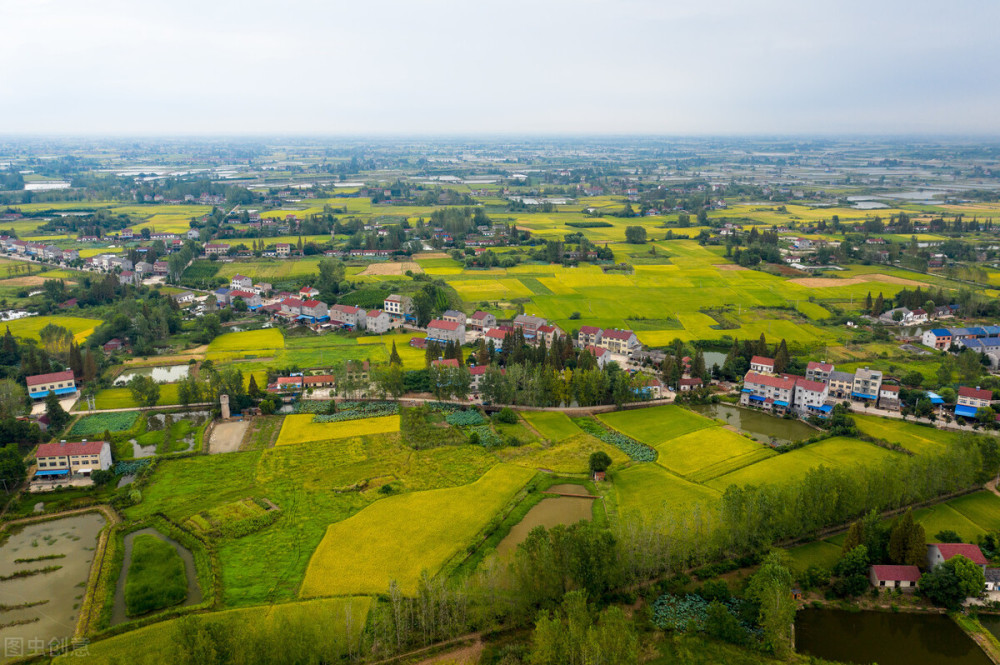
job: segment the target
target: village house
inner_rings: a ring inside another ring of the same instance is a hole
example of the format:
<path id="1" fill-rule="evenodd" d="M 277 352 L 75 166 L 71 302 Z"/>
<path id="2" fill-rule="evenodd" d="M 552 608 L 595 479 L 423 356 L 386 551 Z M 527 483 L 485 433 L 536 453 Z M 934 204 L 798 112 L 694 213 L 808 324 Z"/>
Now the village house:
<path id="1" fill-rule="evenodd" d="M 487 346 L 492 341 L 494 348 L 498 351 L 502 349 L 506 338 L 512 331 L 499 328 L 491 328 L 484 333 L 484 339 Z"/>
<path id="2" fill-rule="evenodd" d="M 588 345 L 583 348 L 594 356 L 596 363 L 599 368 L 604 368 L 607 363 L 611 361 L 611 353 L 605 348 L 593 345 Z"/>
<path id="3" fill-rule="evenodd" d="M 600 342 L 602 329 L 594 326 L 581 326 L 577 335 L 577 343 L 579 347 L 584 347 L 592 345 L 597 346 Z"/>
<path id="4" fill-rule="evenodd" d="M 431 366 L 440 369 L 447 368 L 457 369 L 461 366 L 458 360 L 454 358 L 450 358 L 448 359 L 441 359 L 435 360 L 431 362 Z"/>
<path id="5" fill-rule="evenodd" d="M 329 307 L 328 312 L 331 322 L 344 326 L 358 328 L 366 328 L 366 312 L 361 307 L 337 304 Z"/>
<path id="6" fill-rule="evenodd" d="M 647 399 L 661 399 L 664 387 L 662 381 L 654 377 L 640 377 L 637 382 L 636 393 L 641 396 Z"/>
<path id="7" fill-rule="evenodd" d="M 800 415 L 817 415 L 824 418 L 832 411 L 832 407 L 826 404 L 828 396 L 828 385 L 820 381 L 814 381 L 804 378 L 796 378 L 793 399 L 794 408 Z"/>
<path id="8" fill-rule="evenodd" d="M 109 470 L 112 464 L 110 444 L 105 441 L 81 441 L 40 444 L 37 449 L 35 455 L 38 469 L 34 475 L 41 478 L 65 476 L 78 474 L 88 476 L 95 470 Z"/>
<path id="9" fill-rule="evenodd" d="M 554 339 L 564 337 L 565 333 L 562 329 L 554 325 L 543 325 L 538 328 L 536 342 L 540 344 L 543 343 L 550 348 Z"/>
<path id="10" fill-rule="evenodd" d="M 760 356 L 752 356 L 750 363 L 750 372 L 767 373 L 774 374 L 775 363 L 774 359 Z"/>
<path id="11" fill-rule="evenodd" d="M 364 317 L 364 328 L 371 334 L 382 334 L 387 332 L 394 327 L 394 320 L 383 310 L 368 310 Z"/>
<path id="12" fill-rule="evenodd" d="M 123 342 L 118 338 L 114 338 L 106 342 L 103 346 L 103 350 L 107 353 L 111 353 L 119 350 L 123 348 Z"/>
<path id="13" fill-rule="evenodd" d="M 917 566 L 905 565 L 872 565 L 870 569 L 870 574 L 869 578 L 872 586 L 881 589 L 899 589 L 905 592 L 911 592 L 916 589 L 921 573 Z"/>
<path id="14" fill-rule="evenodd" d="M 955 410 L 955 416 L 971 417 L 975 417 L 979 409 L 987 407 L 991 405 L 993 400 L 993 394 L 991 390 L 960 386 L 957 392 L 957 398 Z"/>
<path id="15" fill-rule="evenodd" d="M 135 263 L 135 272 L 142 278 L 148 277 L 153 274 L 153 266 L 151 263 L 144 261 L 140 261 Z"/>
<path id="16" fill-rule="evenodd" d="M 600 340 L 598 345 L 608 349 L 610 352 L 622 355 L 628 355 L 633 351 L 642 347 L 634 332 L 630 330 L 612 329 L 604 329 L 601 333 Z"/>
<path id="17" fill-rule="evenodd" d="M 968 559 L 981 568 L 985 572 L 988 562 L 977 545 L 966 543 L 928 543 L 927 548 L 927 567 L 931 570 L 954 557 L 960 555 Z"/>
<path id="18" fill-rule="evenodd" d="M 302 314 L 303 300 L 293 297 L 286 297 L 280 303 L 280 310 L 282 314 L 297 316 Z"/>
<path id="19" fill-rule="evenodd" d="M 469 319 L 467 323 L 468 328 L 482 332 L 488 329 L 496 327 L 497 323 L 495 315 L 482 311 L 476 311 Z"/>
<path id="20" fill-rule="evenodd" d="M 900 387 L 895 385 L 881 385 L 879 392 L 879 399 L 878 403 L 880 408 L 892 411 L 900 411 L 900 402 L 899 398 L 900 392 Z"/>
<path id="21" fill-rule="evenodd" d="M 219 256 L 223 256 L 227 255 L 230 247 L 228 244 L 210 243 L 204 245 L 204 252 L 206 256 L 210 256 L 214 255 Z"/>
<path id="22" fill-rule="evenodd" d="M 301 315 L 313 319 L 313 322 L 328 318 L 329 314 L 327 304 L 317 300 L 307 300 L 302 302 Z"/>
<path id="23" fill-rule="evenodd" d="M 153 274 L 159 276 L 165 276 L 169 274 L 169 266 L 168 262 L 164 261 L 155 261 L 153 264 Z"/>
<path id="24" fill-rule="evenodd" d="M 291 245 L 288 243 L 277 243 L 275 246 L 275 253 L 277 257 L 285 258 L 289 256 L 291 252 Z"/>
<path id="25" fill-rule="evenodd" d="M 689 378 L 681 378 L 678 382 L 678 388 L 679 392 L 686 392 L 700 388 L 703 386 L 703 380 L 698 377 L 693 377 Z"/>
<path id="26" fill-rule="evenodd" d="M 430 341 L 436 341 L 440 343 L 445 343 L 452 341 L 461 344 L 465 344 L 465 330 L 464 326 L 453 321 L 444 321 L 439 319 L 435 319 L 430 322 L 427 327 L 427 339 Z"/>
<path id="27" fill-rule="evenodd" d="M 302 390 L 303 384 L 303 378 L 300 374 L 296 376 L 282 376 L 277 378 L 275 382 L 268 385 L 266 391 L 269 393 L 279 393 L 298 392 Z"/>
<path id="28" fill-rule="evenodd" d="M 830 373 L 834 371 L 834 365 L 827 363 L 813 361 L 808 363 L 805 375 L 806 379 L 825 383 L 829 382 Z"/>
<path id="29" fill-rule="evenodd" d="M 853 388 L 854 382 L 854 375 L 850 373 L 838 371 L 830 371 L 828 382 L 828 390 L 830 398 L 841 399 L 848 399 Z"/>
<path id="30" fill-rule="evenodd" d="M 50 391 L 59 396 L 76 393 L 75 375 L 71 369 L 66 371 L 36 375 L 26 377 L 26 383 L 30 398 L 35 399 L 41 399 L 46 397 Z"/>
<path id="31" fill-rule="evenodd" d="M 129 270 L 124 270 L 118 274 L 118 280 L 121 285 L 138 284 L 138 277 L 133 271 Z"/>
<path id="32" fill-rule="evenodd" d="M 313 375 L 303 377 L 303 386 L 308 389 L 323 388 L 333 387 L 335 383 L 334 375 L 324 374 L 321 375 Z"/>
<path id="33" fill-rule="evenodd" d="M 865 367 L 857 369 L 855 372 L 851 395 L 852 398 L 864 401 L 869 400 L 873 402 L 877 401 L 882 381 L 882 372 Z"/>
<path id="34" fill-rule="evenodd" d="M 183 291 L 185 292 L 177 293 L 172 295 L 173 299 L 179 304 L 184 304 L 189 303 L 194 301 L 195 297 L 193 293 L 189 291 Z"/>
<path id="35" fill-rule="evenodd" d="M 198 241 L 196 240 L 200 240 L 200 230 L 195 228 L 191 228 L 184 234 L 187 239 Z"/>
<path id="36" fill-rule="evenodd" d="M 463 326 L 465 326 L 467 322 L 467 318 L 464 312 L 449 309 L 443 313 L 441 319 L 445 321 L 458 323 Z"/>
<path id="37" fill-rule="evenodd" d="M 884 324 L 893 325 L 897 324 L 902 325 L 907 325 L 913 323 L 913 312 L 905 307 L 899 307 L 887 311 L 883 313 L 878 317 L 880 322 Z"/>
<path id="38" fill-rule="evenodd" d="M 385 299 L 383 309 L 390 317 L 408 317 L 412 315 L 413 311 L 413 305 L 411 297 L 392 294 Z"/>
<path id="39" fill-rule="evenodd" d="M 774 411 L 783 412 L 790 409 L 794 396 L 795 380 L 752 371 L 749 371 L 744 378 L 744 386 L 741 391 L 740 403 L 745 406 L 753 406 Z"/>
<path id="40" fill-rule="evenodd" d="M 244 301 L 249 309 L 256 309 L 260 307 L 262 303 L 260 296 L 256 293 L 252 291 L 240 290 L 231 290 L 228 295 L 230 302 L 238 298 Z"/>
<path id="41" fill-rule="evenodd" d="M 533 340 L 536 336 L 539 327 L 547 324 L 546 319 L 530 315 L 522 314 L 517 316 L 513 320 L 513 327 L 522 331 L 526 340 Z"/>
<path id="42" fill-rule="evenodd" d="M 249 291 L 253 290 L 253 280 L 249 277 L 240 274 L 236 274 L 231 278 L 230 289 L 237 290 Z"/>
<path id="43" fill-rule="evenodd" d="M 953 338 L 950 330 L 942 328 L 925 331 L 922 336 L 922 344 L 929 347 L 939 350 L 946 350 L 951 346 Z"/>

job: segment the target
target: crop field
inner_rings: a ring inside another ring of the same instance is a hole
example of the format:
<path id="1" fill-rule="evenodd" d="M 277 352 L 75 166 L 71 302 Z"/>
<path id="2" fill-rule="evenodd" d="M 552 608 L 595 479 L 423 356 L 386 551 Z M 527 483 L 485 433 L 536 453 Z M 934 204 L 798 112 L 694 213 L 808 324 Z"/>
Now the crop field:
<path id="1" fill-rule="evenodd" d="M 636 514 L 647 520 L 654 520 L 671 514 L 675 515 L 696 504 L 708 507 L 714 506 L 720 496 L 719 492 L 707 486 L 693 483 L 674 474 L 657 464 L 647 464 L 633 466 L 613 473 L 614 490 L 616 494 L 620 518 L 626 518 L 632 514 Z"/>
<path id="2" fill-rule="evenodd" d="M 980 491 L 949 500 L 946 504 L 971 521 L 985 531 L 996 532 L 1000 527 L 1000 496 L 988 491 Z"/>
<path id="3" fill-rule="evenodd" d="M 300 625 L 304 622 L 320 625 L 331 640 L 343 644 L 348 639 L 347 626 L 351 627 L 350 640 L 356 643 L 366 622 L 371 603 L 370 597 L 326 598 L 280 604 L 271 604 L 197 615 L 197 620 L 208 624 L 225 622 L 227 628 L 247 626 L 273 628 Z M 53 662 L 62 665 L 81 663 L 85 665 L 112 665 L 126 662 L 138 665 L 157 665 L 168 662 L 176 655 L 176 635 L 179 619 L 170 619 L 89 644 L 85 651 L 79 650 L 57 657 Z M 314 656 L 320 645 L 310 644 L 309 649 Z"/>
<path id="4" fill-rule="evenodd" d="M 521 413 L 525 421 L 541 434 L 545 438 L 555 442 L 559 442 L 582 433 L 579 427 L 563 413 L 551 411 L 545 412 L 541 411 L 537 412 L 526 411 Z"/>
<path id="5" fill-rule="evenodd" d="M 276 351 L 285 347 L 284 337 L 278 329 L 266 329 L 231 333 L 227 333 L 215 338 L 209 345 L 205 356 L 213 361 L 228 360 L 242 357 L 259 356 L 270 356 Z"/>
<path id="6" fill-rule="evenodd" d="M 626 463 L 630 458 L 616 447 L 608 444 L 580 430 L 578 434 L 548 447 L 540 442 L 535 442 L 520 446 L 503 448 L 495 452 L 502 461 L 533 469 L 544 469 L 558 473 L 589 474 L 589 457 L 593 452 L 602 451 L 609 455 L 614 465 Z"/>
<path id="7" fill-rule="evenodd" d="M 381 346 L 382 352 L 387 360 L 391 352 L 393 341 L 396 345 L 397 352 L 403 363 L 403 368 L 407 370 L 414 370 L 423 369 L 425 365 L 425 351 L 410 346 L 409 341 L 414 337 L 419 337 L 420 335 L 410 332 L 390 334 L 365 336 L 356 338 L 357 344 L 361 346 Z M 382 357 L 380 353 L 371 353 L 372 360 Z"/>
<path id="8" fill-rule="evenodd" d="M 511 465 L 498 465 L 472 484 L 450 489 L 441 489 L 390 497 L 376 502 L 348 519 L 330 526 L 311 559 L 301 589 L 301 597 L 385 592 L 393 579 L 405 594 L 415 593 L 421 570 L 437 572 L 449 559 L 462 550 L 499 510 L 505 506 L 533 475 L 534 471 Z"/>
<path id="9" fill-rule="evenodd" d="M 71 331 L 78 344 L 84 342 L 96 328 L 104 322 L 100 320 L 70 316 L 39 316 L 16 319 L 2 324 L 10 328 L 12 334 L 17 337 L 39 339 L 38 334 L 41 329 L 50 324 L 58 325 Z"/>
<path id="10" fill-rule="evenodd" d="M 796 449 L 790 452 L 768 458 L 755 464 L 715 478 L 705 484 L 722 492 L 731 484 L 744 485 L 771 483 L 780 483 L 801 479 L 812 468 L 823 465 L 832 468 L 847 468 L 858 465 L 874 465 L 897 454 L 869 443 L 842 437 L 834 437 Z"/>
<path id="11" fill-rule="evenodd" d="M 99 391 L 95 397 L 96 409 L 138 408 L 140 406 L 133 398 L 128 388 L 107 388 Z M 157 406 L 179 405 L 180 401 L 178 393 L 178 384 L 160 384 L 160 395 Z M 83 405 L 78 402 L 78 407 Z"/>
<path id="12" fill-rule="evenodd" d="M 715 427 L 698 430 L 669 440 L 655 446 L 659 454 L 657 462 L 677 474 L 698 482 L 702 482 L 764 460 L 775 454 L 772 450 L 724 427 Z"/>
<path id="13" fill-rule="evenodd" d="M 292 445 L 315 441 L 323 441 L 400 431 L 400 416 L 396 415 L 337 422 L 318 423 L 313 422 L 314 414 L 293 414 L 285 417 L 276 445 Z"/>
<path id="14" fill-rule="evenodd" d="M 103 413 L 84 416 L 75 423 L 66 435 L 73 440 L 83 437 L 91 437 L 95 435 L 101 435 L 106 431 L 114 432 L 128 430 L 133 426 L 141 412 L 123 412 Z"/>
<path id="15" fill-rule="evenodd" d="M 321 257 L 298 257 L 294 259 L 283 260 L 279 259 L 260 259 L 234 262 L 222 264 L 218 271 L 217 276 L 230 279 L 237 274 L 242 274 L 250 277 L 257 281 L 265 281 L 273 283 L 288 279 L 308 277 L 318 274 L 318 265 Z M 230 240 L 231 244 L 240 244 L 235 240 Z"/>
<path id="16" fill-rule="evenodd" d="M 872 437 L 898 444 L 915 453 L 920 454 L 941 452 L 950 445 L 958 441 L 961 435 L 957 432 L 946 431 L 914 423 L 905 422 L 900 420 L 858 415 L 854 417 L 856 425 L 864 433 Z"/>
<path id="17" fill-rule="evenodd" d="M 614 412 L 601 415 L 597 418 L 607 425 L 634 439 L 655 447 L 659 444 L 698 430 L 718 426 L 715 421 L 673 404 L 656 407 Z"/>

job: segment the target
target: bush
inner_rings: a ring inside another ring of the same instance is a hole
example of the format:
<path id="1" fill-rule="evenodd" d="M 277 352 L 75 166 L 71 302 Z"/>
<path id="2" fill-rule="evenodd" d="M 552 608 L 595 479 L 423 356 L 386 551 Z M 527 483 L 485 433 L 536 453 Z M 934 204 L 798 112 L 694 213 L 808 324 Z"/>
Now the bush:
<path id="1" fill-rule="evenodd" d="M 484 424 L 485 420 L 479 411 L 475 409 L 470 409 L 463 411 L 456 411 L 447 415 L 445 419 L 448 424 L 455 426 L 472 426 Z"/>
<path id="2" fill-rule="evenodd" d="M 506 424 L 516 424 L 518 421 L 518 416 L 515 411 L 514 411 L 508 407 L 505 407 L 492 417 L 498 422 Z"/>

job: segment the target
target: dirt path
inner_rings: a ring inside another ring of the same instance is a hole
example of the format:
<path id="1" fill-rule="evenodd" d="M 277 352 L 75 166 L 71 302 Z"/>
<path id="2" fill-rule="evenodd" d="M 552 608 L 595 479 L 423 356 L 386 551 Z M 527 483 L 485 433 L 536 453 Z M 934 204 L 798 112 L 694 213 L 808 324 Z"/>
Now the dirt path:
<path id="1" fill-rule="evenodd" d="M 458 665 L 474 665 L 478 663 L 485 646 L 480 639 L 468 646 L 420 661 L 417 665 L 432 665 L 440 663 L 446 663 Z"/>
<path id="2" fill-rule="evenodd" d="M 213 428 L 210 439 L 208 443 L 208 453 L 213 454 L 235 452 L 239 450 L 246 432 L 249 426 L 249 421 L 245 420 L 240 421 L 217 423 Z"/>
<path id="3" fill-rule="evenodd" d="M 482 645 L 482 632 L 475 632 L 440 642 L 421 648 L 399 654 L 390 658 L 372 663 L 369 665 L 387 665 L 412 660 L 413 657 L 417 657 L 428 652 L 452 645 L 461 644 L 465 642 L 474 642 Z M 435 656 L 428 660 L 420 661 L 420 663 L 431 663 L 440 656 Z"/>

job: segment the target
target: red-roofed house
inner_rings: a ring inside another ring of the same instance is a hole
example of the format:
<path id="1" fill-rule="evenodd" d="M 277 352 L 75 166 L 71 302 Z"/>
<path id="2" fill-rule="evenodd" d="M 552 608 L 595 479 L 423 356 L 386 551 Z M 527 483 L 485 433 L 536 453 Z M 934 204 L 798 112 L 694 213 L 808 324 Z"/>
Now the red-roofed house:
<path id="1" fill-rule="evenodd" d="M 927 558 L 928 568 L 932 569 L 950 559 L 956 556 L 961 555 L 965 557 L 981 567 L 984 573 L 988 562 L 978 546 L 974 544 L 962 543 L 931 543 L 927 545 Z"/>
<path id="2" fill-rule="evenodd" d="M 812 381 L 820 381 L 825 383 L 829 380 L 830 372 L 834 371 L 834 366 L 828 363 L 818 362 L 808 362 L 805 377 Z"/>
<path id="3" fill-rule="evenodd" d="M 281 306 L 281 312 L 288 314 L 292 314 L 296 316 L 302 314 L 303 301 L 297 298 L 288 297 L 282 300 L 280 304 Z"/>
<path id="4" fill-rule="evenodd" d="M 741 392 L 740 403 L 745 406 L 752 406 L 782 412 L 790 409 L 794 399 L 795 380 L 778 377 L 753 371 L 749 371 L 744 378 L 744 386 Z"/>
<path id="5" fill-rule="evenodd" d="M 593 345 L 588 345 L 583 348 L 594 356 L 598 367 L 603 368 L 611 359 L 611 353 L 605 348 Z"/>
<path id="6" fill-rule="evenodd" d="M 824 409 L 828 396 L 828 385 L 824 382 L 814 381 L 803 378 L 796 378 L 793 399 L 794 408 L 802 415 L 826 415 L 826 411 L 833 409 Z"/>
<path id="7" fill-rule="evenodd" d="M 261 300 L 260 295 L 252 291 L 240 290 L 233 290 L 229 292 L 228 296 L 231 302 L 234 298 L 239 298 L 243 300 L 249 308 L 255 309 L 261 306 L 262 301 Z"/>
<path id="8" fill-rule="evenodd" d="M 900 565 L 872 565 L 870 569 L 870 581 L 873 587 L 889 589 L 899 589 L 905 591 L 911 591 L 915 589 L 921 575 L 918 566 Z"/>
<path id="9" fill-rule="evenodd" d="M 450 368 L 459 369 L 459 360 L 452 358 L 447 359 L 441 359 L 432 361 L 431 366 L 441 368 Z"/>
<path id="10" fill-rule="evenodd" d="M 879 390 L 879 407 L 888 410 L 899 410 L 900 406 L 899 398 L 900 392 L 900 386 L 883 384 Z"/>
<path id="11" fill-rule="evenodd" d="M 490 328 L 484 335 L 484 339 L 487 345 L 492 341 L 495 349 L 500 351 L 508 334 L 512 331 L 499 328 Z"/>
<path id="12" fill-rule="evenodd" d="M 111 452 L 109 443 L 105 441 L 80 441 L 82 442 L 52 443 L 39 445 L 35 455 L 38 463 L 38 469 L 35 474 L 36 477 L 59 476 L 65 476 L 71 473 L 88 475 L 94 470 L 108 470 L 112 464 Z"/>
<path id="13" fill-rule="evenodd" d="M 468 320 L 467 325 L 469 328 L 480 331 L 493 328 L 497 326 L 497 321 L 495 315 L 482 311 L 476 311 Z"/>
<path id="14" fill-rule="evenodd" d="M 302 315 L 318 319 L 324 318 L 329 316 L 327 304 L 317 300 L 307 300 L 302 303 Z"/>
<path id="15" fill-rule="evenodd" d="M 76 392 L 75 377 L 72 370 L 26 377 L 26 384 L 31 399 L 41 399 L 46 397 L 50 391 L 59 396 L 71 394 Z"/>
<path id="16" fill-rule="evenodd" d="M 703 386 L 703 382 L 701 378 L 695 377 L 690 378 L 681 378 L 678 382 L 678 390 L 681 392 L 687 392 Z"/>
<path id="17" fill-rule="evenodd" d="M 335 384 L 335 379 L 333 375 L 323 374 L 325 375 L 319 375 L 305 376 L 303 379 L 303 383 L 306 388 L 327 387 L 331 387 Z"/>
<path id="18" fill-rule="evenodd" d="M 750 363 L 750 371 L 761 373 L 774 373 L 775 363 L 773 358 L 758 356 L 752 356 Z"/>
<path id="19" fill-rule="evenodd" d="M 638 384 L 638 391 L 641 393 L 645 392 L 647 397 L 650 399 L 658 399 L 662 397 L 663 389 L 663 382 L 654 377 L 640 377 Z"/>
<path id="20" fill-rule="evenodd" d="M 604 329 L 601 333 L 598 345 L 603 347 L 614 353 L 622 355 L 627 355 L 631 352 L 640 349 L 641 345 L 634 332 L 630 330 L 610 329 Z"/>
<path id="21" fill-rule="evenodd" d="M 383 334 L 396 326 L 396 320 L 393 319 L 383 310 L 376 309 L 365 312 L 363 317 L 364 327 L 369 334 Z"/>
<path id="22" fill-rule="evenodd" d="M 600 341 L 602 329 L 594 326 L 582 326 L 578 332 L 577 340 L 578 346 L 583 347 L 591 345 L 596 346 Z"/>
<path id="23" fill-rule="evenodd" d="M 957 404 L 976 408 L 989 407 L 993 400 L 993 395 L 992 391 L 984 389 L 961 386 L 958 390 Z"/>
<path id="24" fill-rule="evenodd" d="M 460 344 L 465 344 L 465 330 L 464 326 L 456 322 L 442 321 L 444 320 L 436 319 L 430 322 L 427 327 L 427 339 L 445 343 L 451 340 Z"/>
<path id="25" fill-rule="evenodd" d="M 481 382 L 489 367 L 488 365 L 479 365 L 474 367 L 470 368 L 471 380 L 471 390 L 475 393 L 480 392 Z M 500 369 L 501 374 L 505 374 L 505 369 L 501 368 Z"/>
<path id="26" fill-rule="evenodd" d="M 307 286 L 300 289 L 298 293 L 300 297 L 304 299 L 313 298 L 318 295 L 319 295 L 319 291 L 313 287 Z"/>
<path id="27" fill-rule="evenodd" d="M 301 390 L 303 385 L 303 376 L 282 376 L 277 378 L 276 381 L 267 387 L 267 392 L 271 393 L 275 393 Z"/>
<path id="28" fill-rule="evenodd" d="M 329 315 L 332 322 L 338 322 L 342 325 L 354 326 L 360 328 L 365 327 L 366 321 L 366 312 L 361 307 L 338 304 L 329 307 Z"/>
<path id="29" fill-rule="evenodd" d="M 564 337 L 565 333 L 562 329 L 554 325 L 543 325 L 538 327 L 536 342 L 540 343 L 544 342 L 546 346 L 551 346 L 554 339 Z"/>

